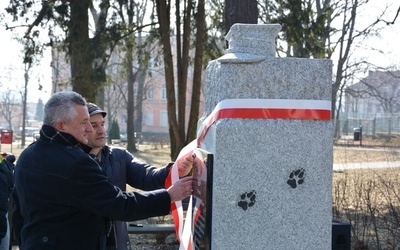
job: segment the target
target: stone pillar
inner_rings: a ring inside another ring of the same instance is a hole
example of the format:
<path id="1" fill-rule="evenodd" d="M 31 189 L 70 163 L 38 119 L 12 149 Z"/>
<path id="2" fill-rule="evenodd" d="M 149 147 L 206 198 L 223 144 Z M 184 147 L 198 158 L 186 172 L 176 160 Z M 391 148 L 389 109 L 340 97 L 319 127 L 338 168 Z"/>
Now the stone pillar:
<path id="1" fill-rule="evenodd" d="M 279 117 L 281 113 L 278 108 L 278 117 L 238 118 L 222 118 L 213 123 L 201 139 L 201 148 L 213 154 L 212 181 L 212 198 L 207 200 L 207 216 L 211 216 L 211 249 L 275 249 L 303 249 L 312 250 L 331 249 L 332 209 L 331 191 L 333 152 L 332 125 L 330 119 L 292 118 L 290 109 L 296 109 L 303 105 L 311 109 L 322 104 L 328 104 L 330 117 L 330 110 L 332 71 L 332 64 L 330 60 L 291 58 L 275 58 L 275 38 L 280 29 L 280 25 L 274 24 L 264 25 L 234 24 L 227 36 L 229 48 L 224 56 L 209 63 L 204 89 L 205 95 L 205 116 L 210 116 L 218 103 L 232 100 L 237 105 L 248 108 L 249 103 L 258 103 L 268 110 L 276 104 L 284 106 L 289 117 Z M 206 126 L 204 121 L 199 123 L 200 132 Z"/>

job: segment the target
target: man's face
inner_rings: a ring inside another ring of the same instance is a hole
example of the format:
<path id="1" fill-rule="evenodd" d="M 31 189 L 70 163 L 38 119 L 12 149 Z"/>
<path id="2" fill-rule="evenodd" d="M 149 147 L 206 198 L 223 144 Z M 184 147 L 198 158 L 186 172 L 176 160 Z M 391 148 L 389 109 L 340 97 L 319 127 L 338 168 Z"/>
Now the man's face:
<path id="1" fill-rule="evenodd" d="M 57 123 L 56 128 L 57 130 L 71 134 L 76 140 L 83 144 L 88 144 L 88 134 L 89 134 L 93 133 L 93 129 L 89 121 L 90 118 L 87 107 L 84 105 L 74 105 L 74 107 L 77 113 L 76 117 L 70 122 L 68 123 L 61 121 Z"/>
<path id="2" fill-rule="evenodd" d="M 88 134 L 88 141 L 90 142 L 87 144 L 93 148 L 102 148 L 106 143 L 106 130 L 104 126 L 105 124 L 105 120 L 101 113 L 93 115 L 90 118 L 90 122 L 95 132 Z"/>

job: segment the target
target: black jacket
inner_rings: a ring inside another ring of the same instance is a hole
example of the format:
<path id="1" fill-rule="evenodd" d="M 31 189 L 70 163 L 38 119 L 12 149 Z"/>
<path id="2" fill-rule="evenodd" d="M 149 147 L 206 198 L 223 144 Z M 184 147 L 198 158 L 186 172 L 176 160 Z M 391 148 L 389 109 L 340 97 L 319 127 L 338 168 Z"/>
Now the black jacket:
<path id="1" fill-rule="evenodd" d="M 21 226 L 20 237 L 20 249 L 40 250 L 51 249 L 77 249 L 94 250 L 105 249 L 106 236 L 109 231 L 109 218 L 116 220 L 136 220 L 151 216 L 159 216 L 168 214 L 170 210 L 170 198 L 165 189 L 142 193 L 127 193 L 111 184 L 99 165 L 88 153 L 89 148 L 77 142 L 71 135 L 60 132 L 51 127 L 43 125 L 40 134 L 40 138 L 21 153 L 15 168 L 15 188 L 17 196 L 16 207 L 13 216 L 13 224 L 16 230 Z"/>
<path id="2" fill-rule="evenodd" d="M 165 184 L 165 180 L 168 176 L 169 170 L 173 163 L 171 163 L 162 168 L 156 168 L 154 167 L 139 161 L 130 153 L 122 148 L 104 146 L 100 152 L 101 156 L 101 165 L 112 183 L 124 191 L 126 190 L 126 184 L 128 184 L 132 187 L 146 191 L 163 188 Z M 120 250 L 130 249 L 130 242 L 126 222 L 124 221 L 115 221 L 115 229 L 117 237 L 117 249 Z"/>
<path id="3" fill-rule="evenodd" d="M 8 220 L 6 216 L 8 209 L 9 199 L 12 189 L 14 185 L 13 176 L 13 171 L 9 165 L 3 160 L 0 159 L 0 239 L 4 238 L 7 232 L 7 226 Z"/>

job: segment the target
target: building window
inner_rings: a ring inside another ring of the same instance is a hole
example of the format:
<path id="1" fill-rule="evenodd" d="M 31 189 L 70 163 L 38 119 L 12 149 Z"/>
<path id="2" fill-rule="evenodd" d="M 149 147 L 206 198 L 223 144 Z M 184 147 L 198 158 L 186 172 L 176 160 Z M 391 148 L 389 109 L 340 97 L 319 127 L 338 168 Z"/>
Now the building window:
<path id="1" fill-rule="evenodd" d="M 145 119 L 144 124 L 147 126 L 153 126 L 154 122 L 153 110 L 147 110 L 145 115 Z"/>
<path id="2" fill-rule="evenodd" d="M 163 127 L 168 127 L 168 118 L 167 111 L 164 110 L 160 112 L 160 126 Z"/>
<path id="3" fill-rule="evenodd" d="M 358 107 L 356 106 L 358 106 L 358 102 L 357 98 L 355 98 L 353 99 L 352 108 L 352 112 L 357 112 L 358 111 Z"/>
<path id="4" fill-rule="evenodd" d="M 121 120 L 121 124 L 126 124 L 127 122 L 127 116 L 126 115 L 122 115 Z"/>
<path id="5" fill-rule="evenodd" d="M 166 100 L 167 98 L 166 89 L 166 85 L 164 84 L 162 85 L 161 94 L 161 98 L 162 100 Z"/>
<path id="6" fill-rule="evenodd" d="M 150 99 L 149 100 L 153 99 L 153 84 L 149 84 L 146 91 L 146 99 Z"/>

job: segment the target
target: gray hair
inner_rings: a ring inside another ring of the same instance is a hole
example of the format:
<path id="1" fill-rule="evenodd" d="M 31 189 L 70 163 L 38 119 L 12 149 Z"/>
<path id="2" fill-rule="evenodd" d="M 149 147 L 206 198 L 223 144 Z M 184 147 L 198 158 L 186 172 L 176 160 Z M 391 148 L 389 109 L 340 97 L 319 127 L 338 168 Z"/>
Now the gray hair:
<path id="1" fill-rule="evenodd" d="M 75 118 L 77 114 L 76 109 L 75 111 L 74 105 L 81 105 L 86 106 L 86 101 L 84 97 L 77 93 L 72 91 L 65 91 L 61 92 L 58 92 L 52 95 L 45 105 L 44 110 L 44 116 L 43 123 L 50 126 L 55 127 L 57 121 L 63 121 L 67 123 L 71 122 Z"/>

